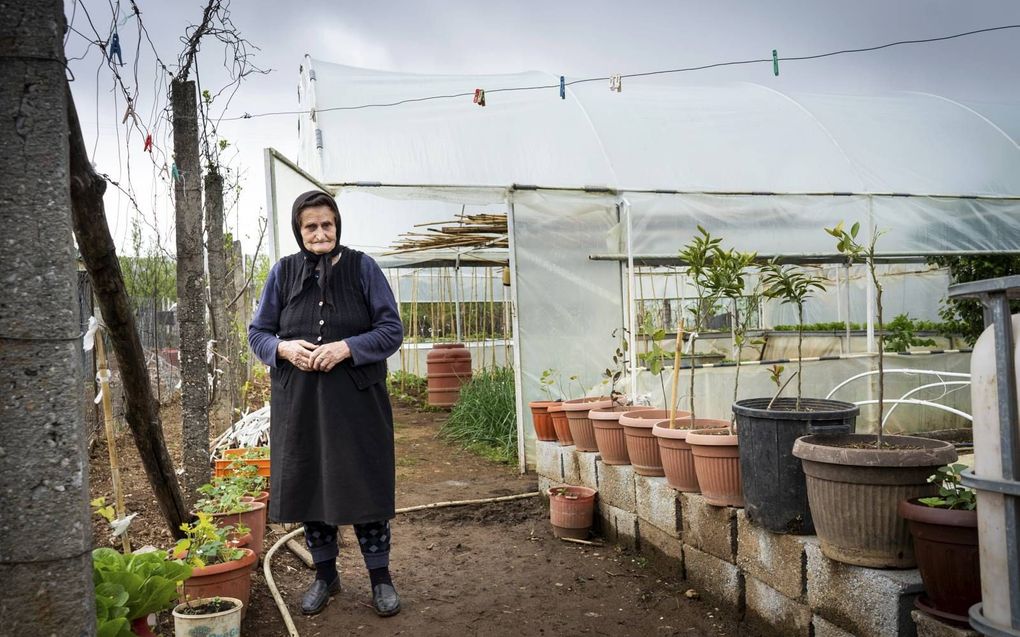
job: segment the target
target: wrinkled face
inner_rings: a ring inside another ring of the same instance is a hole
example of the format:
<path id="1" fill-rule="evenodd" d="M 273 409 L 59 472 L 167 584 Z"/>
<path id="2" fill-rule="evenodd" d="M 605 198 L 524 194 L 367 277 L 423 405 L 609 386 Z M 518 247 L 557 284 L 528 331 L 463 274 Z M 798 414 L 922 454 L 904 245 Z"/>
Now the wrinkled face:
<path id="1" fill-rule="evenodd" d="M 334 247 L 336 243 L 336 227 L 334 214 L 331 208 L 323 205 L 306 208 L 299 215 L 301 237 L 305 248 L 312 253 L 317 255 L 329 253 Z"/>

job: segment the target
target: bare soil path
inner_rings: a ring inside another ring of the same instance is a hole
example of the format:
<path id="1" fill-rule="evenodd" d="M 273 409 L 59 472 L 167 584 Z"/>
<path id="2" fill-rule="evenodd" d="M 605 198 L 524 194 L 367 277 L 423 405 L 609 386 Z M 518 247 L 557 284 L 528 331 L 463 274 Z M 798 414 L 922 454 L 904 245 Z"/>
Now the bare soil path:
<path id="1" fill-rule="evenodd" d="M 539 497 L 505 503 L 449 508 L 398 515 L 392 524 L 394 540 L 390 567 L 404 607 L 398 616 L 382 619 L 372 613 L 368 578 L 350 528 L 344 530 L 340 564 L 344 589 L 319 616 L 301 616 L 299 602 L 314 573 L 284 548 L 273 559 L 273 575 L 302 637 L 349 635 L 755 635 L 749 628 L 726 618 L 705 601 L 686 599 L 687 584 L 677 576 L 655 571 L 640 554 L 611 545 L 592 547 L 556 541 L 549 526 L 547 506 Z M 537 490 L 535 475 L 518 475 L 516 468 L 487 461 L 435 437 L 447 413 L 418 411 L 405 405 L 396 404 L 397 507 L 445 501 L 507 495 Z M 118 442 L 128 494 L 127 507 L 141 514 L 131 530 L 134 544 L 170 545 L 130 437 L 125 433 Z M 254 573 L 250 607 L 242 627 L 245 637 L 278 637 L 288 633 L 266 584 L 261 567 Z M 93 497 L 110 494 L 106 449 L 101 443 L 93 453 L 90 480 Z M 179 459 L 179 410 L 164 413 L 171 453 Z M 108 545 L 105 528 L 97 521 L 94 530 L 97 545 Z M 161 635 L 172 635 L 172 625 L 164 616 L 158 628 Z M 267 532 L 266 548 L 280 537 Z"/>

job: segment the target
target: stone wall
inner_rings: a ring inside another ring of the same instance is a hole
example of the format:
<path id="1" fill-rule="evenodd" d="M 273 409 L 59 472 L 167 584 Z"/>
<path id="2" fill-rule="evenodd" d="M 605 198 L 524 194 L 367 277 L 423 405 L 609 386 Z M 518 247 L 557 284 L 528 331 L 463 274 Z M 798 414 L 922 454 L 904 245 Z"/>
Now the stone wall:
<path id="1" fill-rule="evenodd" d="M 750 523 L 742 509 L 709 506 L 699 494 L 680 494 L 668 486 L 665 478 L 638 476 L 632 466 L 605 465 L 597 453 L 577 452 L 574 447 L 539 441 L 536 448 L 540 490 L 560 484 L 582 485 L 598 490 L 597 513 L 606 540 L 638 549 L 660 568 L 686 578 L 704 597 L 755 626 L 778 635 L 804 637 L 876 637 L 932 635 L 932 626 L 954 631 L 937 635 L 970 635 L 921 614 L 918 620 L 911 616 L 915 600 L 923 588 L 918 570 L 878 570 L 847 565 L 825 558 L 816 537 L 774 534 Z"/>

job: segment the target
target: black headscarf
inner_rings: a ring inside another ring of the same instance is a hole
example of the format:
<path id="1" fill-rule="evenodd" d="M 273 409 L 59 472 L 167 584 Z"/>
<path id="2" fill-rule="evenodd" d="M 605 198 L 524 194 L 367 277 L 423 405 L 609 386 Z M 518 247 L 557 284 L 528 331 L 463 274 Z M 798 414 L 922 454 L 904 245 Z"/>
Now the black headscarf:
<path id="1" fill-rule="evenodd" d="M 292 207 L 292 227 L 293 233 L 304 259 L 304 265 L 301 277 L 295 282 L 288 294 L 288 301 L 298 296 L 310 280 L 318 273 L 318 285 L 322 293 L 323 298 L 328 302 L 328 298 L 325 292 L 327 288 L 329 275 L 332 269 L 332 259 L 340 253 L 341 219 L 335 199 L 325 192 L 318 190 L 312 190 L 299 195 L 295 200 Z M 334 247 L 329 253 L 320 255 L 312 253 L 305 247 L 301 234 L 300 214 L 304 209 L 324 205 L 328 207 L 334 212 L 336 230 L 336 241 Z"/>

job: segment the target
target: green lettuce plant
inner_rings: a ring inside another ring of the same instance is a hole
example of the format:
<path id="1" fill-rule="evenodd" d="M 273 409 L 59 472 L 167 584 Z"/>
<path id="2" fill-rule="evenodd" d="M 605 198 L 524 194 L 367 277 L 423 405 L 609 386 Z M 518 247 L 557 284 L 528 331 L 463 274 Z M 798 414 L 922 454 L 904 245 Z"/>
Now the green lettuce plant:
<path id="1" fill-rule="evenodd" d="M 136 619 L 170 608 L 176 599 L 178 585 L 191 576 L 192 567 L 182 562 L 169 559 L 165 551 L 160 550 L 144 553 L 133 553 L 124 555 L 112 548 L 93 549 L 92 555 L 97 617 L 97 634 L 103 637 L 131 637 L 130 623 Z"/>

